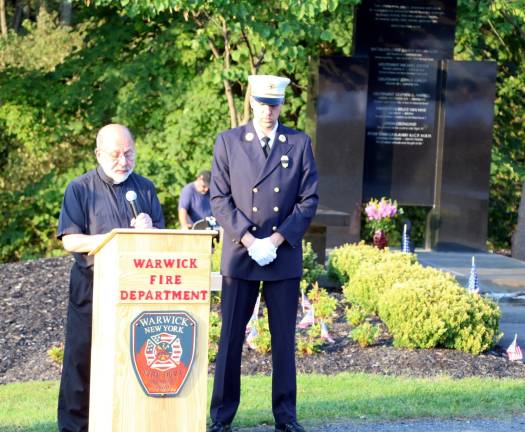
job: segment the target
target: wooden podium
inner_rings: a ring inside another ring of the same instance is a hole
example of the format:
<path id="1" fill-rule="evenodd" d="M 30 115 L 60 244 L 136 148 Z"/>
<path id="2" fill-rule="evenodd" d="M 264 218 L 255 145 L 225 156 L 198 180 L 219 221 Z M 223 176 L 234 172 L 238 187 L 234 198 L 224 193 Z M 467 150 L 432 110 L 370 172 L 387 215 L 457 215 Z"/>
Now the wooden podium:
<path id="1" fill-rule="evenodd" d="M 89 428 L 93 432 L 154 432 L 204 432 L 206 427 L 209 305 L 210 287 L 211 238 L 217 232 L 208 230 L 194 231 L 115 229 L 90 254 L 95 255 Z"/>

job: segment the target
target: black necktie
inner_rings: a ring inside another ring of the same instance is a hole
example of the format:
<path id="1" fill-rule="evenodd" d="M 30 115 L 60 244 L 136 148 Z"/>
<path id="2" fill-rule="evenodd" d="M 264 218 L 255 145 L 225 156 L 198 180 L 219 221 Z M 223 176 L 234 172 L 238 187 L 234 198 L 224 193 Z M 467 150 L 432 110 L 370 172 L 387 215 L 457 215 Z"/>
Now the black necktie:
<path id="1" fill-rule="evenodd" d="M 266 158 L 267 158 L 270 151 L 270 147 L 269 144 L 270 138 L 266 136 L 261 139 L 264 143 L 263 147 L 262 147 L 265 157 Z"/>

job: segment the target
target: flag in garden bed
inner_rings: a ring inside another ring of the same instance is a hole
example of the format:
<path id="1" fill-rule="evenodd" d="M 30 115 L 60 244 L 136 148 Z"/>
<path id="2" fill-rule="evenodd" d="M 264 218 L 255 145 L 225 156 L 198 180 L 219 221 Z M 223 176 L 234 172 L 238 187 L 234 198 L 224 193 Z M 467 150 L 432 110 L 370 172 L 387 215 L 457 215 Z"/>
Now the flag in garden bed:
<path id="1" fill-rule="evenodd" d="M 255 350 L 256 349 L 255 340 L 258 335 L 257 329 L 256 329 L 255 325 L 253 325 L 247 337 L 246 338 L 246 342 L 249 348 L 253 350 Z"/>
<path id="2" fill-rule="evenodd" d="M 521 349 L 517 343 L 517 335 L 516 333 L 513 341 L 506 350 L 509 360 L 514 361 L 524 360 L 523 359 L 523 355 Z"/>
<path id="3" fill-rule="evenodd" d="M 468 292 L 472 294 L 479 294 L 479 283 L 478 278 L 475 261 L 475 257 L 473 255 L 470 273 L 468 283 Z"/>
<path id="4" fill-rule="evenodd" d="M 312 306 L 308 299 L 303 290 L 301 292 L 301 305 L 303 314 L 312 308 Z"/>
<path id="5" fill-rule="evenodd" d="M 307 310 L 302 319 L 298 325 L 299 328 L 304 329 L 305 329 L 314 324 L 315 319 L 314 316 L 314 310 L 313 305 L 310 305 L 310 309 Z"/>
<path id="6" fill-rule="evenodd" d="M 261 295 L 259 292 L 255 306 L 250 319 L 246 327 L 246 334 L 249 334 L 254 326 L 255 326 L 255 323 L 258 319 L 259 310 L 260 306 L 260 301 Z"/>
<path id="7" fill-rule="evenodd" d="M 330 335 L 328 330 L 328 326 L 326 324 L 323 320 L 320 321 L 321 329 L 321 339 L 322 339 L 330 343 L 335 343 L 335 341 Z"/>
<path id="8" fill-rule="evenodd" d="M 404 224 L 402 239 L 401 250 L 404 253 L 411 253 L 410 240 L 410 238 L 407 232 L 407 224 Z"/>

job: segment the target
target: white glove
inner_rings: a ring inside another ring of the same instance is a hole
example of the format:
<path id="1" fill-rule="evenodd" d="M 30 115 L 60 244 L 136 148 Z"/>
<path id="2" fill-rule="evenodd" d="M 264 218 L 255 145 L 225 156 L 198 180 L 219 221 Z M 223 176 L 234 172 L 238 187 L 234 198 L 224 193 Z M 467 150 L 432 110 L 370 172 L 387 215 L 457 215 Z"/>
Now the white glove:
<path id="1" fill-rule="evenodd" d="M 248 249 L 248 253 L 250 257 L 256 261 L 260 266 L 264 266 L 268 264 L 273 261 L 276 257 L 276 249 L 274 245 L 269 240 L 269 238 L 263 239 L 257 239 L 257 237 Z"/>
<path id="2" fill-rule="evenodd" d="M 262 239 L 262 243 L 264 246 L 265 250 L 265 254 L 261 260 L 260 259 L 259 265 L 263 266 L 268 264 L 275 260 L 277 255 L 277 249 L 271 241 L 269 237 Z"/>

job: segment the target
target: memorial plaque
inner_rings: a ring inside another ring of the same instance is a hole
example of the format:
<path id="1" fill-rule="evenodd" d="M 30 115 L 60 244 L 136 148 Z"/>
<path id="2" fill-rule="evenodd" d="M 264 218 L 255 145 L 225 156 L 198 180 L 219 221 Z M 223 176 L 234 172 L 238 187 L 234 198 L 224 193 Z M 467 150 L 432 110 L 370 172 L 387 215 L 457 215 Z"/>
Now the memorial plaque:
<path id="1" fill-rule="evenodd" d="M 438 72 L 437 61 L 419 62 L 400 61 L 388 56 L 371 58 L 366 127 L 363 199 L 386 196 L 396 199 L 403 205 L 432 205 L 434 196 L 435 158 L 436 154 L 435 125 Z"/>
<path id="2" fill-rule="evenodd" d="M 356 55 L 367 55 L 370 60 L 366 130 L 363 199 L 367 200 L 374 197 L 386 196 L 396 199 L 403 205 L 417 205 L 432 206 L 434 197 L 435 159 L 436 155 L 436 108 L 438 97 L 438 60 L 452 56 L 454 41 L 455 1 L 431 0 L 421 1 L 365 0 L 358 9 L 356 32 Z"/>
<path id="3" fill-rule="evenodd" d="M 363 56 L 374 55 L 384 52 L 395 52 L 406 57 L 411 60 L 428 60 L 451 59 L 453 55 L 456 14 L 456 0 L 363 0 L 357 10 L 355 34 L 355 56 Z"/>
<path id="4" fill-rule="evenodd" d="M 329 214 L 346 211 L 350 216 L 349 229 L 340 228 L 341 235 L 337 242 L 327 241 L 327 247 L 358 239 L 360 214 L 363 201 L 383 196 L 397 200 L 402 205 L 432 207 L 425 243 L 432 248 L 463 248 L 486 249 L 491 138 L 496 72 L 495 64 L 488 62 L 453 62 L 453 55 L 457 0 L 363 0 L 357 9 L 354 39 L 355 52 L 353 58 L 333 57 L 320 58 L 315 153 L 319 170 L 320 208 Z"/>

